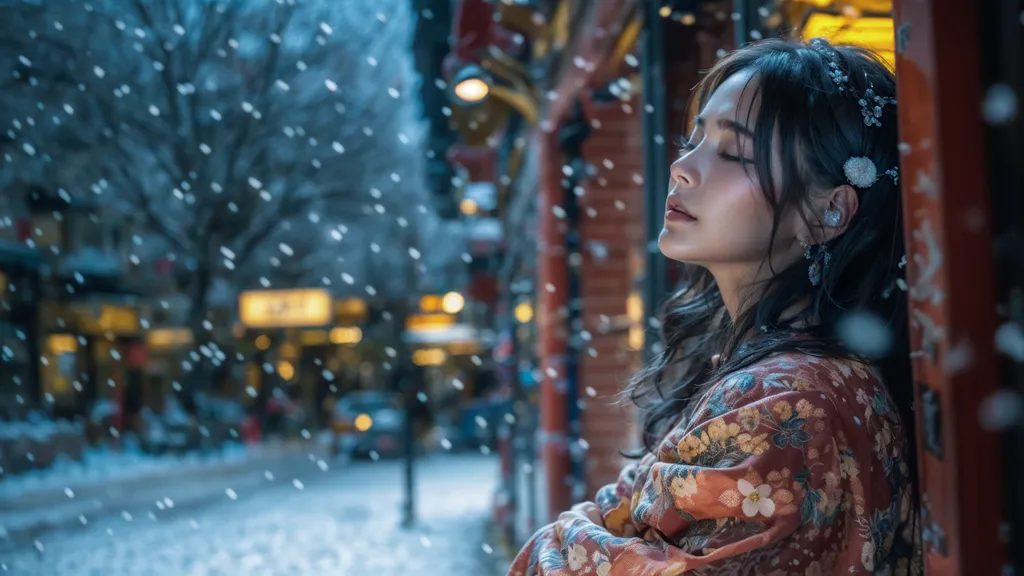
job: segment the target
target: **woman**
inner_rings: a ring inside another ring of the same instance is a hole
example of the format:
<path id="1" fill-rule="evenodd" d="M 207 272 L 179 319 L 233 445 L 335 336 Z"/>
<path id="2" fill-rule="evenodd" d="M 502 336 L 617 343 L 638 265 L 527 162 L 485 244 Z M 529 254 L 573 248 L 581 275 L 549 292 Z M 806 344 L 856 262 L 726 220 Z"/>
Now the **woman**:
<path id="1" fill-rule="evenodd" d="M 912 402 L 905 298 L 896 285 L 903 266 L 895 81 L 888 69 L 869 52 L 816 39 L 807 44 L 771 40 L 740 49 L 715 64 L 698 87 L 698 117 L 673 166 L 660 247 L 667 258 L 695 265 L 694 277 L 668 302 L 662 324 L 664 349 L 630 386 L 630 397 L 646 411 L 641 459 L 623 471 L 617 483 L 600 489 L 594 502 L 582 502 L 536 533 L 514 560 L 509 575 L 667 576 L 685 574 L 919 574 Z"/>

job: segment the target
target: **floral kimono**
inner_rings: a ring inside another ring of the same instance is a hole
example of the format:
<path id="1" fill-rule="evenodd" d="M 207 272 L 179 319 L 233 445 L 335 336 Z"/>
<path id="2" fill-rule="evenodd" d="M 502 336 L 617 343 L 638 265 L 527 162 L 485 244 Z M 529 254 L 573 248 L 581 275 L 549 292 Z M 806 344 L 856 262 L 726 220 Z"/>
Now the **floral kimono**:
<path id="1" fill-rule="evenodd" d="M 600 488 L 594 502 L 580 503 L 537 532 L 515 558 L 509 576 L 663 576 L 709 574 L 805 575 L 872 574 L 903 575 L 920 573 L 920 557 L 906 441 L 898 413 L 875 368 L 856 362 L 789 353 L 771 357 L 713 384 L 687 420 L 670 430 L 656 451 L 623 470 L 617 483 Z"/>

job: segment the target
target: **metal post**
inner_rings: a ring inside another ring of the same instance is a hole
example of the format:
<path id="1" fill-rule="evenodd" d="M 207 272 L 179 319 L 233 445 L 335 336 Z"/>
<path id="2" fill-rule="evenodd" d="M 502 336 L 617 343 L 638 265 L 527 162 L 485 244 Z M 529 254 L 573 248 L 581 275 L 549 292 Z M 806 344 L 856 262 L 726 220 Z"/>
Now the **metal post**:
<path id="1" fill-rule="evenodd" d="M 403 475 L 405 492 L 403 506 L 403 527 L 410 528 L 415 524 L 416 517 L 415 510 L 415 473 L 414 469 L 415 451 L 415 424 L 413 415 L 414 403 L 417 401 L 415 391 L 418 387 L 408 373 L 403 368 L 399 368 L 400 372 L 399 383 L 403 393 L 405 408 L 403 431 L 403 441 L 404 463 Z"/>
<path id="2" fill-rule="evenodd" d="M 585 496 L 585 469 L 577 443 L 583 431 L 578 401 L 578 380 L 581 343 L 579 336 L 582 322 L 582 294 L 581 285 L 582 245 L 580 226 L 580 207 L 574 190 L 586 175 L 587 167 L 582 157 L 582 146 L 590 134 L 591 128 L 585 117 L 581 101 L 577 100 L 571 116 L 559 133 L 560 147 L 564 155 L 564 160 L 570 167 L 570 173 L 562 180 L 566 230 L 564 241 L 568 267 L 567 317 L 565 324 L 567 337 L 566 376 L 566 398 L 568 414 L 568 454 L 570 458 L 572 485 L 571 499 L 576 502 Z"/>
<path id="3" fill-rule="evenodd" d="M 644 188 L 645 210 L 646 252 L 644 294 L 644 307 L 646 316 L 654 316 L 667 288 L 666 260 L 658 250 L 658 240 L 663 227 L 665 201 L 669 186 L 668 179 L 667 124 L 665 67 L 664 62 L 663 18 L 659 15 L 659 2 L 651 0 L 645 3 L 645 26 L 642 38 L 642 69 L 644 108 L 643 120 L 645 171 Z M 646 359 L 650 359 L 655 339 L 646 337 L 644 351 Z"/>

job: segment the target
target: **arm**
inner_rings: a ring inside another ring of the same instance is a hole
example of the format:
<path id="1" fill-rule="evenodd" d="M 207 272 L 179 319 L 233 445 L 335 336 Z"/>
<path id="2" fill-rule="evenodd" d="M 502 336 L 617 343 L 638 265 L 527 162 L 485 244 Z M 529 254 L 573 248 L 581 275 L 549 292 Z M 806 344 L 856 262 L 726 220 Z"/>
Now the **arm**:
<path id="1" fill-rule="evenodd" d="M 808 523 L 820 528 L 835 519 L 843 496 L 839 487 L 840 457 L 832 440 L 830 407 L 818 394 L 785 391 L 728 412 L 686 431 L 676 429 L 666 437 L 667 448 L 637 468 L 634 490 L 615 488 L 618 503 L 607 486 L 598 492 L 598 503 L 579 505 L 534 535 L 513 564 L 510 574 L 558 576 L 588 572 L 598 576 L 683 574 L 739 557 L 767 569 L 773 559 L 778 562 L 784 541 Z M 808 538 L 801 550 L 825 544 L 821 538 Z M 630 517 L 620 529 L 619 516 L 627 509 Z M 599 522 L 591 513 L 600 508 Z"/>

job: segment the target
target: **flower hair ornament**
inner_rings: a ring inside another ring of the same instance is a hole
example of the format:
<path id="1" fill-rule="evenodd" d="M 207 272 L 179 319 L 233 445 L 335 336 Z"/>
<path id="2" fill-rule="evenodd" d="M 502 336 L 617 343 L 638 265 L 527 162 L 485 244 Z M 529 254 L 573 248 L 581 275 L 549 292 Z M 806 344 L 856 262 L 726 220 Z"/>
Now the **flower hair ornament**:
<path id="1" fill-rule="evenodd" d="M 859 94 L 850 86 L 848 74 L 842 70 L 837 53 L 827 41 L 821 38 L 814 38 L 808 44 L 811 48 L 823 55 L 828 61 L 828 74 L 839 92 L 852 95 L 857 97 L 863 120 L 865 125 L 880 127 L 881 123 L 880 119 L 882 115 L 884 106 L 898 103 L 895 98 L 883 96 L 876 94 L 873 85 L 865 73 L 865 82 L 867 86 L 863 94 Z"/>
<path id="2" fill-rule="evenodd" d="M 846 179 L 852 186 L 863 189 L 869 188 L 875 184 L 879 178 L 878 170 L 874 162 L 869 157 L 851 157 L 843 164 L 843 169 Z M 898 184 L 899 176 L 898 167 L 894 167 L 884 172 L 884 174 L 892 178 L 894 184 Z"/>

